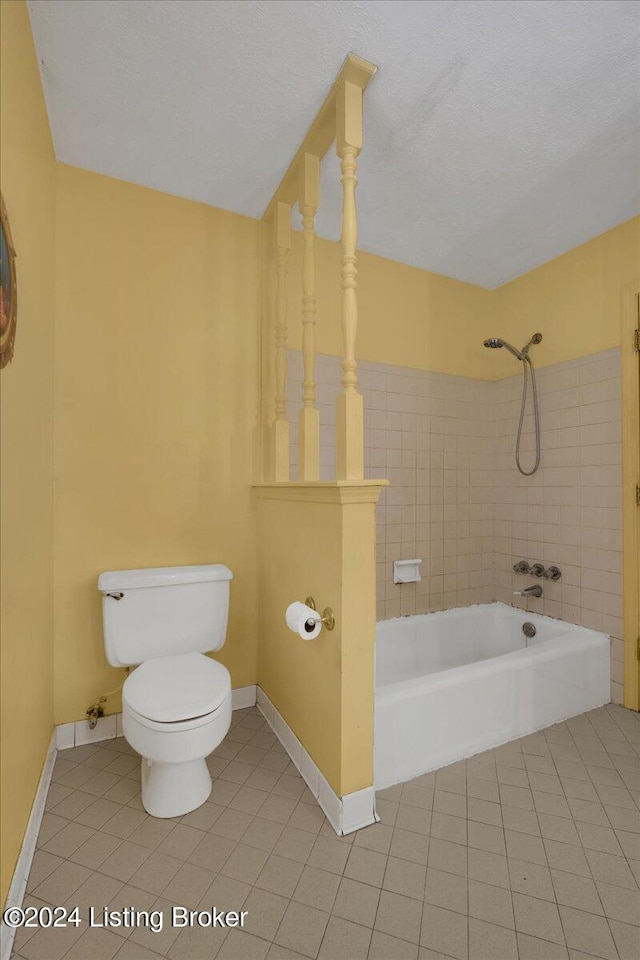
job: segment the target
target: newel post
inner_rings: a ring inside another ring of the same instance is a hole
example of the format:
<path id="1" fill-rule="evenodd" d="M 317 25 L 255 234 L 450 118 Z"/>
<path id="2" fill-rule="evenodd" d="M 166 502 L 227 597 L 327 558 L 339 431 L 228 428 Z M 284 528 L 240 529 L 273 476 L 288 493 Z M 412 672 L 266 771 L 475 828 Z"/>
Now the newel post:
<path id="1" fill-rule="evenodd" d="M 303 230 L 302 293 L 302 312 L 303 404 L 299 417 L 298 445 L 299 449 L 299 479 L 303 481 L 317 481 L 319 477 L 319 411 L 316 405 L 315 364 L 316 350 L 315 238 L 314 220 L 319 203 L 320 160 L 317 156 L 305 152 L 301 159 L 300 174 L 299 207 Z"/>
<path id="2" fill-rule="evenodd" d="M 339 396 L 337 405 L 336 472 L 338 480 L 363 478 L 364 464 L 364 426 L 363 397 L 357 390 L 357 363 L 355 357 L 355 347 L 358 317 L 357 300 L 357 216 L 355 199 L 357 158 L 362 146 L 362 87 L 344 80 L 339 86 L 336 97 L 336 151 L 341 161 L 343 197 L 341 242 L 342 248 L 342 321 L 344 345 L 344 357 L 342 363 L 342 377 L 343 393 Z"/>

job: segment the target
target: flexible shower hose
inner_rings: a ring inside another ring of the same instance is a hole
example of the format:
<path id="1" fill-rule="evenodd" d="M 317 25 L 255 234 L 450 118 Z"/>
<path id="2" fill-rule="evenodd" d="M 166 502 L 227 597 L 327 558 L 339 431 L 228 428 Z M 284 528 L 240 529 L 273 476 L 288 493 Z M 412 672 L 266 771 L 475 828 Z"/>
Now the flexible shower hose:
<path id="1" fill-rule="evenodd" d="M 525 476 L 532 476 L 539 467 L 541 455 L 540 446 L 540 433 L 539 412 L 535 372 L 532 362 L 527 354 L 523 362 L 523 378 L 522 399 L 516 446 L 516 464 L 520 473 Z M 520 453 L 521 441 L 526 405 L 528 385 L 528 367 L 530 369 L 532 388 L 536 450 L 535 462 L 531 470 L 525 470 L 521 464 Z"/>

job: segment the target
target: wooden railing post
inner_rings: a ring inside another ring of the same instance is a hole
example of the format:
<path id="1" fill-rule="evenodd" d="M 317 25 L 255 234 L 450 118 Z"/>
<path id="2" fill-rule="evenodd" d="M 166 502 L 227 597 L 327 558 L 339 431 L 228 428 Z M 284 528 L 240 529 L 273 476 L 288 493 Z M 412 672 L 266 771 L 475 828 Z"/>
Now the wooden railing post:
<path id="1" fill-rule="evenodd" d="M 287 312 L 288 308 L 287 287 L 288 258 L 291 244 L 290 233 L 291 206 L 278 201 L 275 212 L 276 269 L 275 352 L 275 417 L 273 427 L 273 447 L 274 481 L 279 482 L 288 482 L 290 478 L 289 457 L 289 425 L 287 419 L 287 399 L 286 395 L 287 377 Z"/>
<path id="2" fill-rule="evenodd" d="M 299 449 L 299 479 L 303 481 L 314 481 L 319 479 L 319 411 L 316 405 L 315 363 L 316 349 L 315 234 L 314 221 L 319 202 L 319 185 L 320 165 L 319 158 L 306 152 L 301 159 L 300 176 L 299 207 L 303 230 L 302 292 L 302 310 L 303 404 L 299 417 L 298 445 Z"/>
<path id="3" fill-rule="evenodd" d="M 357 158 L 362 146 L 362 87 L 344 80 L 338 88 L 336 96 L 336 151 L 341 161 L 343 195 L 341 240 L 342 248 L 342 321 L 344 345 L 342 392 L 337 401 L 336 467 L 337 479 L 362 479 L 364 468 L 364 428 L 363 397 L 357 390 L 357 363 L 355 357 L 355 347 L 358 317 L 357 300 L 357 216 L 355 199 Z"/>

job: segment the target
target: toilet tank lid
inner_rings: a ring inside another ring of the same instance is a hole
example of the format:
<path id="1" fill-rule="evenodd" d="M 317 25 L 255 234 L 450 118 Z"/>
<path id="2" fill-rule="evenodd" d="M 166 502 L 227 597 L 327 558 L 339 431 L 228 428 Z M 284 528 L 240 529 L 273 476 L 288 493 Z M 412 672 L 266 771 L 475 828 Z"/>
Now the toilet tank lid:
<path id="1" fill-rule="evenodd" d="M 232 572 L 225 566 L 220 564 L 208 565 L 181 566 L 113 571 L 107 571 L 100 574 L 98 580 L 98 589 L 102 592 L 107 592 L 149 587 L 168 586 L 176 584 L 196 583 L 201 582 L 230 580 L 233 576 Z"/>

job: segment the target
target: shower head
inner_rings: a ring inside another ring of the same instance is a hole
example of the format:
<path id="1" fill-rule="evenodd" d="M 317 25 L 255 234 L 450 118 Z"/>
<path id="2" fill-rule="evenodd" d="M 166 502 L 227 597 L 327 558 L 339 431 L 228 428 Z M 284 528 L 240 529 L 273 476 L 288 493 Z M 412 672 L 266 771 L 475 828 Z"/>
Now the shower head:
<path id="1" fill-rule="evenodd" d="M 525 355 L 506 341 L 501 338 L 494 338 L 496 337 L 484 340 L 484 346 L 488 348 L 495 349 L 504 347 L 518 359 L 524 361 Z"/>

